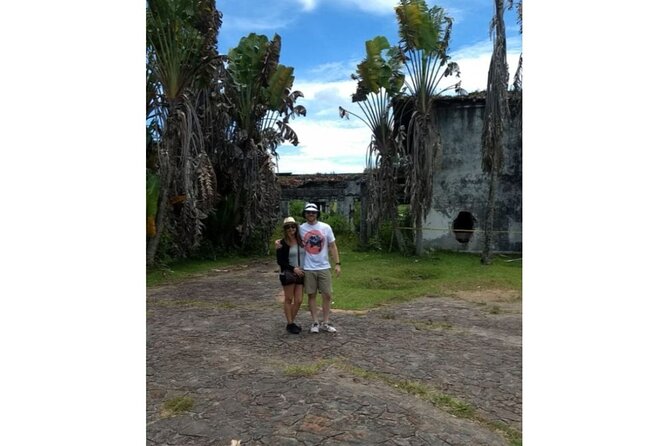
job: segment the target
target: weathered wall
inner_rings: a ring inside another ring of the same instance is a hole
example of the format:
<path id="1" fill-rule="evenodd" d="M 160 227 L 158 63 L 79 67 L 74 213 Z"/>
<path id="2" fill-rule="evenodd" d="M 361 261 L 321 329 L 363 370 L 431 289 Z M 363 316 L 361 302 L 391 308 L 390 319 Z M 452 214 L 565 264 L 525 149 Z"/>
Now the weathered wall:
<path id="1" fill-rule="evenodd" d="M 468 98 L 448 98 L 437 103 L 436 117 L 441 135 L 442 150 L 438 155 L 435 173 L 432 207 L 424 224 L 424 247 L 472 252 L 481 252 L 483 245 L 483 228 L 488 191 L 488 178 L 482 173 L 481 160 L 481 139 L 485 100 Z M 504 155 L 504 164 L 498 183 L 494 225 L 493 250 L 503 252 L 522 252 L 522 116 L 519 109 L 520 105 L 516 103 L 511 109 L 510 125 L 505 134 Z M 474 218 L 473 232 L 468 242 L 457 241 L 453 223 L 460 212 L 469 212 Z"/>
<path id="2" fill-rule="evenodd" d="M 364 178 L 363 174 L 314 174 L 310 175 L 299 175 L 279 176 L 281 191 L 280 211 L 282 216 L 288 215 L 290 200 L 298 200 L 316 203 L 322 212 L 336 212 L 348 219 L 353 217 L 351 212 L 355 207 L 355 202 L 360 200 L 360 192 L 361 182 Z"/>
<path id="3" fill-rule="evenodd" d="M 432 207 L 424 223 L 424 248 L 430 248 L 472 252 L 481 252 L 483 245 L 483 229 L 488 191 L 488 178 L 482 173 L 481 160 L 481 138 L 485 103 L 483 97 L 449 97 L 437 102 L 435 115 L 441 137 L 442 149 L 438 154 L 435 170 Z M 505 132 L 504 165 L 498 181 L 494 227 L 493 250 L 499 252 L 522 252 L 522 116 L 520 112 L 520 102 L 512 103 L 509 127 Z M 281 215 L 287 215 L 289 200 L 299 200 L 317 203 L 323 212 L 336 211 L 346 217 L 356 201 L 365 199 L 361 189 L 364 184 L 364 174 L 316 174 L 312 175 L 286 175 L 278 177 L 281 188 Z M 472 232 L 453 231 L 463 223 L 472 225 Z M 462 213 L 466 218 L 457 218 Z"/>

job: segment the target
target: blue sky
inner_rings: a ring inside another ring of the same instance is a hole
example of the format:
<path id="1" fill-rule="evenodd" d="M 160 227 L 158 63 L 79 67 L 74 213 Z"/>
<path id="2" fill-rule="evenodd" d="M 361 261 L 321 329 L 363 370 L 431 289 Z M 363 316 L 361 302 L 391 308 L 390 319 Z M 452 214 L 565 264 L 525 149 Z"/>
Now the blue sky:
<path id="1" fill-rule="evenodd" d="M 362 172 L 365 167 L 365 155 L 370 136 L 368 129 L 358 119 L 342 120 L 338 114 L 338 106 L 357 112 L 357 105 L 351 103 L 350 96 L 355 90 L 355 82 L 349 78 L 364 55 L 364 42 L 378 35 L 385 35 L 393 45 L 398 42 L 397 25 L 393 7 L 399 2 L 392 0 L 258 0 L 234 1 L 217 0 L 217 7 L 223 15 L 219 36 L 219 52 L 226 53 L 238 44 L 240 38 L 253 32 L 271 37 L 276 33 L 282 37 L 281 63 L 295 68 L 294 89 L 302 91 L 306 95 L 298 103 L 307 107 L 307 116 L 291 122 L 300 139 L 300 146 L 285 145 L 279 148 L 278 172 L 307 173 Z M 454 20 L 449 55 L 460 65 L 462 85 L 467 91 L 484 90 L 492 46 L 489 36 L 489 24 L 494 11 L 493 0 L 428 0 L 428 5 L 440 5 Z M 506 13 L 508 60 L 512 77 L 522 48 L 515 10 Z"/>

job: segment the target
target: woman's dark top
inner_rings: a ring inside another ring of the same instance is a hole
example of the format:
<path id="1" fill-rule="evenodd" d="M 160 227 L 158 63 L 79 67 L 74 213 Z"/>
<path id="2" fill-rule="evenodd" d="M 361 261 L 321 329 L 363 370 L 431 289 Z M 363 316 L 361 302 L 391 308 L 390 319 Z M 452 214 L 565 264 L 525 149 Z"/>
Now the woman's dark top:
<path id="1" fill-rule="evenodd" d="M 287 244 L 285 240 L 281 239 L 280 243 L 281 247 L 276 250 L 276 254 L 277 262 L 280 265 L 281 271 L 288 270 L 292 272 L 297 265 L 290 264 L 290 250 L 291 246 Z M 300 249 L 298 245 L 298 258 L 300 255 Z"/>

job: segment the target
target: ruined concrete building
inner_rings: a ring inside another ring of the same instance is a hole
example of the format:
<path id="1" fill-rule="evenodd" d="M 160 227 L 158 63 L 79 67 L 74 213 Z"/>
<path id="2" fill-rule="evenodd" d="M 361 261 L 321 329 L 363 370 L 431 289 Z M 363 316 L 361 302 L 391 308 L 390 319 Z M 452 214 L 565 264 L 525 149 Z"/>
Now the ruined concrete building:
<path id="1" fill-rule="evenodd" d="M 425 249 L 444 249 L 469 252 L 481 252 L 483 244 L 483 232 L 488 192 L 488 180 L 481 167 L 481 139 L 485 101 L 484 95 L 479 93 L 463 97 L 446 97 L 435 102 L 435 114 L 441 139 L 441 148 L 436 157 L 432 206 L 424 223 L 423 240 Z M 510 105 L 511 112 L 508 126 L 505 132 L 504 153 L 504 164 L 499 176 L 494 224 L 493 249 L 498 252 L 522 252 L 522 122 L 521 103 L 519 98 L 512 98 Z M 313 175 L 280 175 L 282 215 L 288 215 L 288 201 L 299 200 L 315 202 L 323 212 L 336 211 L 351 220 L 356 201 L 365 202 L 365 174 L 317 174 Z"/>

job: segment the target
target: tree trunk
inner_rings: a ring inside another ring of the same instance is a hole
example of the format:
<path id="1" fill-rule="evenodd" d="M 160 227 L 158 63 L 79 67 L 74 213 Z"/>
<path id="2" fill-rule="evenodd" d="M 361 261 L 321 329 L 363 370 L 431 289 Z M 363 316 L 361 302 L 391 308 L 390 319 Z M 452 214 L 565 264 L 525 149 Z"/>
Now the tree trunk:
<path id="1" fill-rule="evenodd" d="M 490 177 L 488 199 L 484 228 L 484 243 L 481 255 L 481 263 L 485 265 L 490 265 L 492 262 L 492 248 L 493 228 L 493 224 L 495 209 L 497 173 L 494 168 L 491 172 Z"/>
<path id="2" fill-rule="evenodd" d="M 168 209 L 170 205 L 168 200 L 172 179 L 172 175 L 173 171 L 171 163 L 172 159 L 171 153 L 174 142 L 170 117 L 168 117 L 166 132 L 163 142 L 164 146 L 158 148 L 160 179 L 160 193 L 156 218 L 156 235 L 150 239 L 147 246 L 146 263 L 147 267 L 153 267 L 155 264 L 155 258 L 167 217 Z"/>
<path id="3" fill-rule="evenodd" d="M 505 27 L 503 18 L 504 6 L 504 0 L 495 0 L 496 13 L 494 21 L 496 31 L 494 39 L 494 47 L 489 70 L 486 97 L 484 128 L 482 136 L 482 168 L 484 172 L 489 172 L 490 178 L 488 198 L 484 228 L 484 243 L 481 255 L 481 263 L 487 265 L 492 264 L 493 220 L 494 220 L 497 179 L 503 164 L 503 138 L 508 112 L 508 100 L 507 96 L 508 84 L 508 69 L 506 61 L 506 44 Z"/>
<path id="4" fill-rule="evenodd" d="M 422 217 L 416 222 L 415 241 L 416 255 L 421 257 L 424 253 L 423 246 L 423 226 Z"/>
<path id="5" fill-rule="evenodd" d="M 395 236 L 400 252 L 404 254 L 406 252 L 406 248 L 404 238 L 402 233 L 398 226 L 399 226 L 397 220 L 395 219 L 393 223 Z"/>
<path id="6" fill-rule="evenodd" d="M 367 185 L 365 182 L 361 182 L 360 203 L 360 212 L 359 243 L 363 248 L 367 248 L 369 240 L 368 227 L 367 216 L 368 216 L 369 190 Z"/>
<path id="7" fill-rule="evenodd" d="M 148 267 L 153 267 L 155 263 L 155 258 L 165 224 L 167 212 L 167 209 L 169 205 L 168 201 L 169 183 L 171 180 L 171 170 L 167 162 L 165 178 L 161 178 L 161 183 L 160 198 L 158 204 L 158 208 L 156 216 L 156 233 L 154 237 L 150 238 L 147 249 L 147 256 L 146 263 Z"/>

